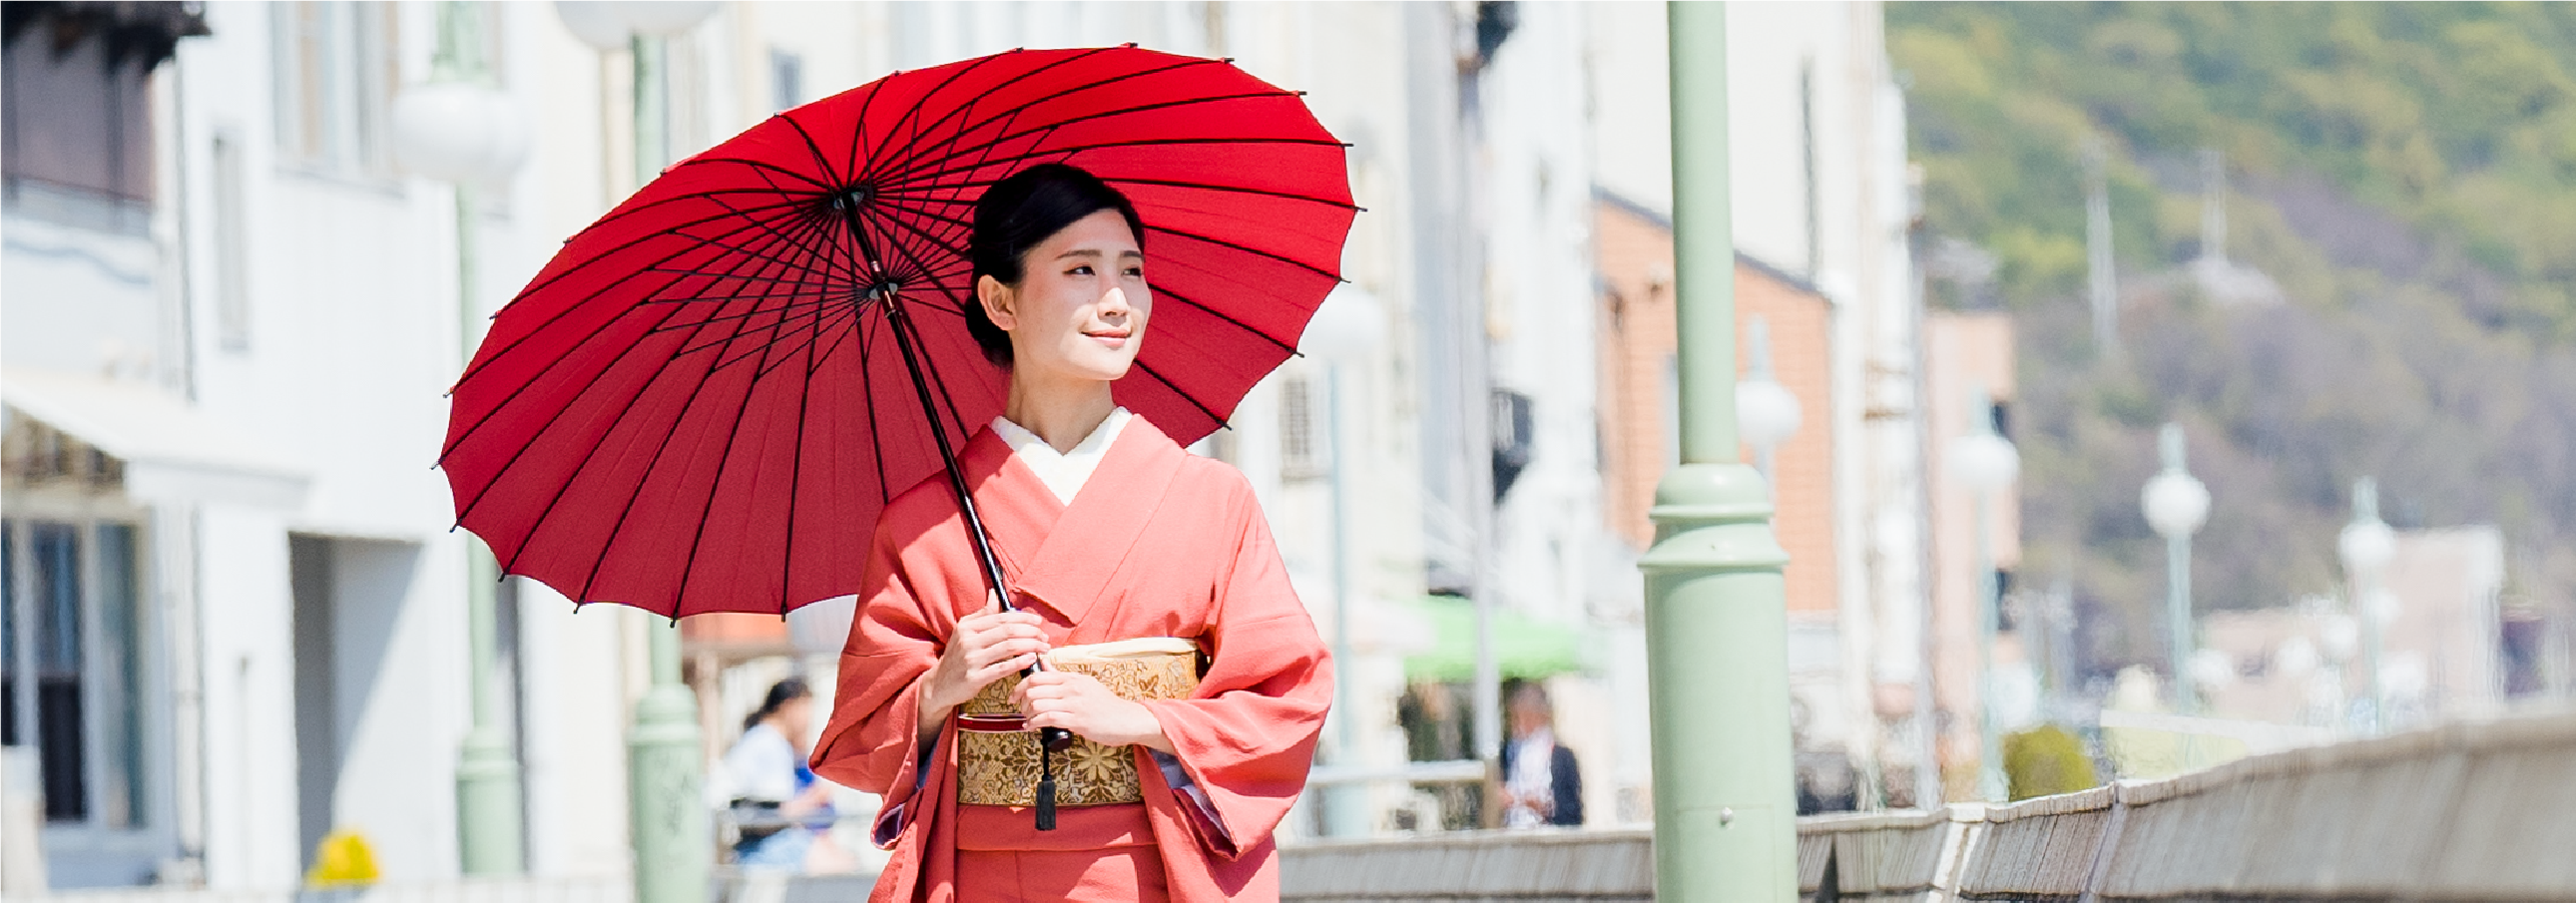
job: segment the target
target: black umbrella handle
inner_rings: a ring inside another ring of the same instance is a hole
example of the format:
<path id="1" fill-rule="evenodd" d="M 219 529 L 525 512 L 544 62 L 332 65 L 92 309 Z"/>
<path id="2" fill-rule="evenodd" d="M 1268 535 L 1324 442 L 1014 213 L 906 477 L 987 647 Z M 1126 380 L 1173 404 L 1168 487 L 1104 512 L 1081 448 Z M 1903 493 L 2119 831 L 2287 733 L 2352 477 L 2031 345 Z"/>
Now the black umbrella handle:
<path id="1" fill-rule="evenodd" d="M 889 288 L 881 291 L 880 299 L 939 450 L 945 471 L 967 525 L 986 578 L 1004 612 L 1015 610 L 1014 596 L 963 475 L 961 465 L 940 418 L 936 401 L 929 387 L 917 345 L 919 339 L 905 307 L 896 291 Z M 1074 738 L 1069 730 L 1059 727 L 1041 728 L 1041 743 L 1046 750 L 1060 751 L 1070 747 Z M 1034 666 L 1021 672 L 1023 677 L 1046 668 L 1042 657 Z"/>

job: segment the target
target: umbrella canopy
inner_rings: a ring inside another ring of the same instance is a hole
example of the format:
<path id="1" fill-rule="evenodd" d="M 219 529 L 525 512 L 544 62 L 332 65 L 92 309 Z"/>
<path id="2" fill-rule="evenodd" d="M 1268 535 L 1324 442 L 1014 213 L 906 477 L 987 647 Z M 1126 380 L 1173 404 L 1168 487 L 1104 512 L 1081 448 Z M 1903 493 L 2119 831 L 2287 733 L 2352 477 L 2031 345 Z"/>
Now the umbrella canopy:
<path id="1" fill-rule="evenodd" d="M 784 113 L 675 166 L 573 239 L 499 315 L 456 387 L 443 457 L 461 523 L 490 544 L 504 571 L 538 579 L 578 602 L 617 602 L 675 616 L 716 611 L 775 612 L 857 590 L 868 536 L 885 501 L 942 468 L 943 452 L 1002 411 L 1008 375 L 982 357 L 961 314 L 974 299 L 966 248 L 975 199 L 992 183 L 1038 162 L 1070 162 L 1123 190 L 1140 211 L 1155 307 L 1149 339 L 1115 399 L 1185 444 L 1219 428 L 1248 389 L 1292 353 L 1308 319 L 1331 288 L 1353 215 L 1342 146 L 1296 97 L 1223 62 L 1128 48 L 1014 51 L 898 74 Z"/>

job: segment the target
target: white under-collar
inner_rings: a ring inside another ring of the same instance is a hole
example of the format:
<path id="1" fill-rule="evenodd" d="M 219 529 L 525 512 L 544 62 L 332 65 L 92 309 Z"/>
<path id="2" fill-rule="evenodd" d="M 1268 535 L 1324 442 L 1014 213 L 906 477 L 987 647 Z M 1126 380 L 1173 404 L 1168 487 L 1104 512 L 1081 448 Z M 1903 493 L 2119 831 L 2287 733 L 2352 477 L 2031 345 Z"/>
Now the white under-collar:
<path id="1" fill-rule="evenodd" d="M 1068 505 L 1085 484 L 1132 415 L 1122 407 L 1116 407 L 1092 433 L 1068 452 L 1059 453 L 1044 439 L 1004 417 L 997 416 L 991 425 L 995 433 L 1062 503 Z"/>

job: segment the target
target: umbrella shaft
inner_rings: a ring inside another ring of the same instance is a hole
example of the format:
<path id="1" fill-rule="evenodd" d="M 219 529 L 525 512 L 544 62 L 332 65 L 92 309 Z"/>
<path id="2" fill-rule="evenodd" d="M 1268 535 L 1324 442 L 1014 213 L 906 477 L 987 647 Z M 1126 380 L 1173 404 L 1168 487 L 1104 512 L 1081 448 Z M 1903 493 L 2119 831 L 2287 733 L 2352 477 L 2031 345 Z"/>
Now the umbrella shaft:
<path id="1" fill-rule="evenodd" d="M 964 516 L 986 577 L 1005 611 L 1015 608 L 1004 573 L 991 546 L 991 541 L 966 483 L 956 454 L 942 422 L 934 396 L 928 384 L 918 348 L 918 336 L 899 297 L 889 292 L 884 299 L 885 310 L 895 339 L 940 453 L 944 470 Z"/>

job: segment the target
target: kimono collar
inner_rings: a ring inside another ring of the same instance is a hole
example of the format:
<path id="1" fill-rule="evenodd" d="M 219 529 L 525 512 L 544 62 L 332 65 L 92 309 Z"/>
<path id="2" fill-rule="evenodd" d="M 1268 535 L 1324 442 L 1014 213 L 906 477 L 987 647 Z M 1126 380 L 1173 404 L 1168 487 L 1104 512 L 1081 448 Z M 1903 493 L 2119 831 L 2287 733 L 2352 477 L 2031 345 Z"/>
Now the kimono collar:
<path id="1" fill-rule="evenodd" d="M 991 425 L 992 430 L 1009 446 L 1016 457 L 1033 472 L 1061 503 L 1069 505 L 1094 472 L 1132 414 L 1122 407 L 1116 407 L 1092 432 L 1071 450 L 1060 453 L 1044 439 L 1004 417 L 996 416 Z"/>
<path id="2" fill-rule="evenodd" d="M 1146 418 L 1135 418 L 1119 429 L 1085 484 L 1099 484 L 1100 490 L 1076 493 L 1067 506 L 994 430 L 979 431 L 959 456 L 1007 574 L 1020 595 L 1035 599 L 1077 623 L 1110 584 L 1159 508 L 1187 453 Z"/>

